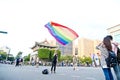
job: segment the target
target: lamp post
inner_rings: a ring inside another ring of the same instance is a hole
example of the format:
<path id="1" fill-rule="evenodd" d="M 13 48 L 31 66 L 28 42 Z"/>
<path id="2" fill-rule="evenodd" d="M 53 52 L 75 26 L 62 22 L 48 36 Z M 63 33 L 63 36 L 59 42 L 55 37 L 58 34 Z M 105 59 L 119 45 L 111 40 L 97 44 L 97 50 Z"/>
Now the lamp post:
<path id="1" fill-rule="evenodd" d="M 0 33 L 7 34 L 9 32 L 4 31 L 0 31 Z M 8 54 L 11 53 L 10 52 L 10 48 L 8 48 L 9 50 Z M 6 62 L 8 58 L 8 55 L 6 57 Z M 7 48 L 7 47 L 6 46 L 6 48 Z"/>
<path id="2" fill-rule="evenodd" d="M 0 31 L 0 33 L 7 34 L 7 32 L 5 31 Z"/>
<path id="3" fill-rule="evenodd" d="M 11 49 L 8 47 L 6 47 L 6 49 L 10 49 L 9 50 L 6 57 L 6 60 L 7 62 L 10 52 Z"/>

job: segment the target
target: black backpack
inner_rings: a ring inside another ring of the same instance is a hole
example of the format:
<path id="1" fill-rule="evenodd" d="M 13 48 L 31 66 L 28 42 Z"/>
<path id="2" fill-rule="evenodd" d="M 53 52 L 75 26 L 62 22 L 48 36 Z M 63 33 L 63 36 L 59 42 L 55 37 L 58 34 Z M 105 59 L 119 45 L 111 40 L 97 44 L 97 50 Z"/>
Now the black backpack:
<path id="1" fill-rule="evenodd" d="M 108 67 L 113 67 L 117 65 L 117 57 L 113 51 L 108 51 L 109 55 L 108 56 L 105 60 Z"/>
<path id="2" fill-rule="evenodd" d="M 120 65 L 120 48 L 118 46 L 117 51 L 117 60 Z"/>
<path id="3" fill-rule="evenodd" d="M 42 72 L 42 74 L 49 74 L 49 73 L 48 69 L 44 69 Z"/>

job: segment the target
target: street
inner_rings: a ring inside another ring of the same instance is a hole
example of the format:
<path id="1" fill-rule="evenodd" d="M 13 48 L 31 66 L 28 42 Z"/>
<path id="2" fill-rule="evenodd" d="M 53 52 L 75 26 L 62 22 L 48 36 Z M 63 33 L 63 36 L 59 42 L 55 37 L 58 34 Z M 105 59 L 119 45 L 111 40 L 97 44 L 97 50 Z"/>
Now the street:
<path id="1" fill-rule="evenodd" d="M 39 68 L 37 68 L 34 66 L 22 66 L 16 67 L 13 65 L 4 64 L 0 64 L 0 80 L 104 80 L 104 76 L 101 68 L 99 67 L 100 68 L 90 67 L 77 67 L 77 70 L 73 70 L 73 67 L 57 67 L 56 73 L 51 73 L 49 72 L 50 73 L 46 75 L 42 74 L 42 70 L 44 69 L 48 69 L 50 72 L 50 66 L 39 66 Z"/>

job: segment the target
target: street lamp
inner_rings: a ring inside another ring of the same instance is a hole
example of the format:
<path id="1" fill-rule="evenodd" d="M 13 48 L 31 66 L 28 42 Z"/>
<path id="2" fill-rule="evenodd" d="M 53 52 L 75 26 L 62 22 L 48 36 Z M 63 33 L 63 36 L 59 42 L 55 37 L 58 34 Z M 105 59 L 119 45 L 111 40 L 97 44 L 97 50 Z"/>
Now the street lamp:
<path id="1" fill-rule="evenodd" d="M 0 33 L 6 34 L 8 33 L 4 31 L 0 31 Z"/>
<path id="2" fill-rule="evenodd" d="M 9 50 L 6 57 L 6 60 L 7 62 L 10 52 L 11 49 L 10 48 L 6 46 L 6 49 L 10 49 Z"/>
<path id="3" fill-rule="evenodd" d="M 7 32 L 5 31 L 0 31 L 0 33 L 7 34 Z M 11 53 L 10 52 L 10 48 L 6 47 L 8 50 L 9 48 L 9 50 L 8 54 Z M 8 55 L 6 57 L 6 62 L 8 58 Z"/>

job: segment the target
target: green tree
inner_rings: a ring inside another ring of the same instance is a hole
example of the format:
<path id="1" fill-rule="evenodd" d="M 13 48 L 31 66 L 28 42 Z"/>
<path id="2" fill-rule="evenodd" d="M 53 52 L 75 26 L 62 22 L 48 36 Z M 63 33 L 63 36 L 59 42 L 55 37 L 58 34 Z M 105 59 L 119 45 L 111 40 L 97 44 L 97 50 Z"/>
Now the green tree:
<path id="1" fill-rule="evenodd" d="M 9 62 L 10 61 L 14 61 L 16 59 L 13 57 L 8 57 Z"/>
<path id="2" fill-rule="evenodd" d="M 89 57 L 84 57 L 84 62 L 88 62 L 90 65 L 92 63 L 92 59 Z"/>
<path id="3" fill-rule="evenodd" d="M 82 64 L 86 64 L 87 61 L 90 65 L 92 62 L 92 61 L 91 57 L 87 57 L 86 56 L 82 57 L 79 57 L 79 59 Z"/>
<path id="4" fill-rule="evenodd" d="M 26 55 L 28 56 L 24 56 L 24 61 L 30 61 L 30 54 Z"/>
<path id="5" fill-rule="evenodd" d="M 6 52 L 2 51 L 0 51 L 0 60 L 6 60 L 7 54 Z"/>
<path id="6" fill-rule="evenodd" d="M 64 55 L 66 56 L 61 56 L 60 61 L 67 61 L 72 62 L 73 58 L 73 57 L 69 55 Z"/>
<path id="7" fill-rule="evenodd" d="M 16 57 L 16 58 L 20 58 L 22 56 L 22 52 L 20 51 L 19 51 Z"/>
<path id="8" fill-rule="evenodd" d="M 48 49 L 42 48 L 38 50 L 38 57 L 41 59 L 49 59 L 50 50 Z"/>
<path id="9" fill-rule="evenodd" d="M 58 61 L 60 61 L 61 54 L 60 50 L 57 50 L 58 57 Z M 53 56 L 54 56 L 55 50 L 51 50 L 51 54 L 50 57 L 51 55 L 50 59 L 52 60 Z"/>
<path id="10" fill-rule="evenodd" d="M 51 61 L 53 57 L 54 53 L 55 50 L 45 49 L 47 48 L 41 48 L 43 49 L 39 49 L 38 52 L 38 57 L 43 60 Z M 58 60 L 60 60 L 61 53 L 58 49 L 57 51 L 58 55 Z"/>

